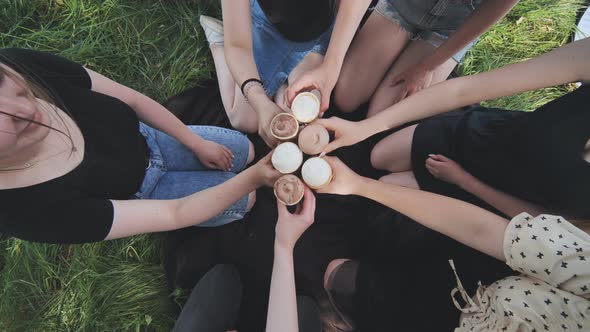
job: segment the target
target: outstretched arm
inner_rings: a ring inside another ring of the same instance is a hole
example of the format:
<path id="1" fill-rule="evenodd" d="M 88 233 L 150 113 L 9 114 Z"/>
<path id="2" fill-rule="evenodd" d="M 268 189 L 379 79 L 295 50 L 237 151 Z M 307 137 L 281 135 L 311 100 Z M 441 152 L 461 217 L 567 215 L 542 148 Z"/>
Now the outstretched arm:
<path id="1" fill-rule="evenodd" d="M 335 132 L 336 139 L 326 147 L 325 152 L 329 152 L 343 146 L 351 145 L 365 138 L 412 121 L 418 120 L 449 111 L 468 105 L 486 100 L 517 94 L 526 91 L 578 81 L 590 81 L 590 37 L 566 45 L 538 57 L 525 61 L 475 75 L 451 79 L 420 91 L 372 117 L 357 123 L 352 123 L 338 118 L 322 119 L 318 122 Z"/>
<path id="2" fill-rule="evenodd" d="M 109 233 L 105 239 L 113 239 L 146 233 L 167 231 L 196 225 L 212 218 L 223 211 L 241 198 L 263 185 L 271 186 L 280 174 L 270 166 L 270 153 L 256 164 L 238 174 L 231 179 L 221 184 L 180 199 L 168 200 L 112 200 L 114 212 L 113 222 Z"/>
<path id="3" fill-rule="evenodd" d="M 332 182 L 320 192 L 338 194 L 352 194 L 362 196 L 378 202 L 395 210 L 431 229 L 441 233 L 477 250 L 503 261 L 505 260 L 503 252 L 503 239 L 508 220 L 468 203 L 444 196 L 423 191 L 393 185 L 360 176 L 352 171 L 338 159 L 333 157 L 326 157 L 333 169 L 334 173 Z"/>
<path id="4" fill-rule="evenodd" d="M 329 46 L 321 66 L 304 74 L 295 82 L 291 84 L 288 90 L 288 99 L 290 104 L 299 92 L 314 88 L 319 90 L 321 95 L 321 111 L 323 112 L 327 110 L 329 106 L 330 95 L 338 79 L 345 56 L 358 27 L 371 2 L 370 0 L 340 0 L 339 7 L 330 41 Z"/>
<path id="5" fill-rule="evenodd" d="M 252 38 L 252 22 L 250 4 L 250 0 L 221 0 L 224 26 L 224 42 L 225 56 L 228 67 L 236 83 L 240 86 L 247 80 L 253 78 L 260 79 L 254 58 Z M 247 94 L 248 101 L 257 114 L 259 126 L 259 133 L 270 147 L 276 143 L 268 130 L 271 119 L 277 113 L 282 111 L 266 94 L 263 88 L 259 85 L 252 85 Z"/>
<path id="6" fill-rule="evenodd" d="M 298 208 L 298 211 L 294 214 L 289 213 L 285 205 L 277 201 L 278 214 L 278 218 L 275 235 L 274 258 L 269 300 L 267 318 L 266 332 L 298 332 L 298 319 L 293 259 L 293 250 L 296 242 L 303 233 L 314 221 L 315 207 L 315 197 L 309 188 L 305 187 L 305 192 L 303 206 Z"/>

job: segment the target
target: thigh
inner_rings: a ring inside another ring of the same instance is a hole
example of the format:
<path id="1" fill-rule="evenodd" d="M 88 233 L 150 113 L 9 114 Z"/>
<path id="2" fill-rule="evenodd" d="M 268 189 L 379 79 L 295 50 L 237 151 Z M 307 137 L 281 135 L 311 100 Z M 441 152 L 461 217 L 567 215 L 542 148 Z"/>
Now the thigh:
<path id="1" fill-rule="evenodd" d="M 188 126 L 192 131 L 204 139 L 223 145 L 230 149 L 234 155 L 233 165 L 230 171 L 236 173 L 244 169 L 247 163 L 249 152 L 249 140 L 245 135 L 237 131 L 220 127 L 208 126 Z M 156 141 L 159 147 L 165 168 L 170 171 L 192 171 L 209 170 L 204 166 L 193 152 L 174 138 L 160 131 L 155 131 Z"/>
<path id="2" fill-rule="evenodd" d="M 340 76 L 335 89 L 335 96 L 337 105 L 344 110 L 353 110 L 361 104 L 369 99 L 381 81 L 392 63 L 408 43 L 410 35 L 400 25 L 389 20 L 377 13 L 373 12 L 365 24 L 354 38 L 344 60 Z"/>
<path id="3" fill-rule="evenodd" d="M 219 171 L 168 171 L 161 177 L 153 190 L 147 198 L 154 199 L 175 199 L 185 197 L 220 184 L 236 176 L 235 173 Z M 243 218 L 248 211 L 248 195 L 246 195 L 223 211 L 223 212 L 211 219 L 198 225 L 199 226 L 208 227 L 219 226 Z M 205 209 L 208 207 L 204 206 L 201 208 Z"/>
<path id="4" fill-rule="evenodd" d="M 375 168 L 392 172 L 400 172 L 412 170 L 411 157 L 411 152 L 413 137 L 416 125 L 414 125 L 400 130 L 390 135 L 379 142 L 373 149 L 371 153 L 371 163 Z"/>
<path id="5" fill-rule="evenodd" d="M 403 83 L 391 87 L 391 82 L 393 78 L 405 71 L 418 64 L 435 51 L 436 47 L 427 41 L 421 40 L 415 40 L 410 43 L 403 51 L 391 67 L 383 80 L 375 92 L 371 99 L 369 110 L 369 116 L 373 115 L 398 102 L 405 96 Z M 435 84 L 446 79 L 456 65 L 455 61 L 451 59 L 434 70 L 431 84 Z"/>

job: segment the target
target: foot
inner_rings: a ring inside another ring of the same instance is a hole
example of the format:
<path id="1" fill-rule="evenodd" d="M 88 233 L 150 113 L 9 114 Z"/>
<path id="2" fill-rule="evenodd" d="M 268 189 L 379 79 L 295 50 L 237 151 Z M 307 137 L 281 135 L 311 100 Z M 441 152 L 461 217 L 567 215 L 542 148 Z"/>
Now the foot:
<path id="1" fill-rule="evenodd" d="M 207 16 L 201 15 L 200 18 L 200 23 L 205 33 L 206 38 L 210 45 L 223 45 L 224 41 L 223 22 L 215 18 Z"/>

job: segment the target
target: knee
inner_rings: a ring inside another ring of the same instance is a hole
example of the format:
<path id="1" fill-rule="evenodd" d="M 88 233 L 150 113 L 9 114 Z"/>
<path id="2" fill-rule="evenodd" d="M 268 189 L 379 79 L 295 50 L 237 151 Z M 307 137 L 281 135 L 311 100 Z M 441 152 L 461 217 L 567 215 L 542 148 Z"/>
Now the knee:
<path id="1" fill-rule="evenodd" d="M 233 128 L 241 132 L 251 134 L 256 133 L 257 131 L 256 121 L 248 118 L 246 112 L 241 112 L 237 110 L 231 110 L 228 114 L 229 121 Z"/>
<path id="2" fill-rule="evenodd" d="M 342 112 L 346 113 L 350 113 L 356 110 L 359 106 L 361 102 L 357 93 L 349 93 L 353 88 L 350 84 L 346 82 L 350 81 L 345 77 L 341 77 L 335 87 L 334 92 L 334 102 L 338 109 Z"/>
<path id="3" fill-rule="evenodd" d="M 254 207 L 256 200 L 256 191 L 252 191 L 248 196 L 247 207 L 246 206 L 247 211 L 249 211 Z"/>
<path id="4" fill-rule="evenodd" d="M 253 144 L 249 139 L 248 141 L 248 147 L 249 145 L 248 151 L 248 155 L 246 164 L 250 164 L 254 159 L 255 155 L 255 149 Z"/>
<path id="5" fill-rule="evenodd" d="M 335 269 L 345 262 L 349 260 L 350 259 L 346 259 L 340 258 L 339 259 L 335 259 L 330 262 L 326 268 L 324 275 L 324 279 L 323 286 L 324 284 L 324 289 L 328 290 L 330 287 L 330 282 L 331 276 Z"/>
<path id="6" fill-rule="evenodd" d="M 371 165 L 376 169 L 383 170 L 387 169 L 384 161 L 383 154 L 385 153 L 381 147 L 378 143 L 372 150 L 370 155 L 370 159 Z"/>

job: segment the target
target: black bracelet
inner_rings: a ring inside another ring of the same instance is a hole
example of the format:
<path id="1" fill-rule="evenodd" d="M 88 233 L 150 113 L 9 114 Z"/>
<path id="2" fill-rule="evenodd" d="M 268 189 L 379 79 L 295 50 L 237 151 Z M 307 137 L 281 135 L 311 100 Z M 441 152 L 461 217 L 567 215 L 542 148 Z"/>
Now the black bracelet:
<path id="1" fill-rule="evenodd" d="M 244 90 L 246 85 L 251 82 L 256 82 L 263 86 L 263 82 L 259 79 L 255 78 L 252 78 L 245 80 L 241 85 L 240 89 L 243 95 L 244 95 Z"/>

